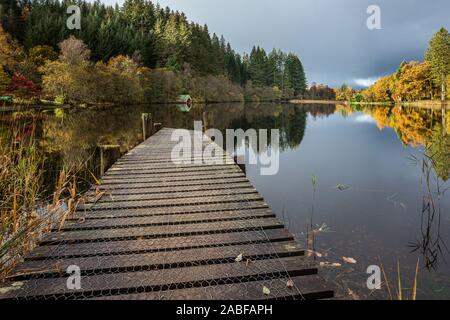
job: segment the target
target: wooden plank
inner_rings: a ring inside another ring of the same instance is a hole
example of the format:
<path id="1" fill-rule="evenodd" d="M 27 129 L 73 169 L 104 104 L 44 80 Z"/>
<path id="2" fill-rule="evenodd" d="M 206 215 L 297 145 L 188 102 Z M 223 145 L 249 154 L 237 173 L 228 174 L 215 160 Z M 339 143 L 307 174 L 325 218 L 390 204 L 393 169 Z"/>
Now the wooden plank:
<path id="1" fill-rule="evenodd" d="M 207 170 L 198 172 L 184 171 L 168 173 L 145 173 L 125 175 L 113 175 L 107 174 L 102 177 L 102 181 L 115 180 L 141 180 L 149 178 L 149 179 L 156 178 L 161 179 L 165 179 L 169 178 L 170 179 L 178 177 L 184 177 L 188 178 L 193 177 L 210 176 L 212 175 L 225 176 L 230 173 L 242 173 L 242 171 L 237 167 L 227 169 L 219 170 Z"/>
<path id="2" fill-rule="evenodd" d="M 234 170 L 229 172 L 224 172 L 224 171 L 213 174 L 210 173 L 200 174 L 193 176 L 186 175 L 166 176 L 142 177 L 138 176 L 131 178 L 121 178 L 111 177 L 102 179 L 102 184 L 108 185 L 109 184 L 114 184 L 137 183 L 147 183 L 151 182 L 156 183 L 172 182 L 179 181 L 211 181 L 228 178 L 242 178 L 246 176 L 239 170 Z"/>
<path id="3" fill-rule="evenodd" d="M 238 168 L 234 165 L 214 165 L 210 165 L 202 166 L 196 166 L 182 167 L 180 166 L 172 168 L 135 168 L 131 169 L 131 168 L 124 169 L 112 168 L 107 171 L 105 177 L 110 177 L 135 175 L 144 176 L 172 174 L 190 173 L 195 175 L 200 172 L 204 173 L 211 172 L 220 171 L 224 171 L 229 170 L 235 172 Z"/>
<path id="4" fill-rule="evenodd" d="M 139 163 L 151 165 L 172 163 L 173 164 L 177 163 L 186 165 L 187 164 L 194 164 L 196 163 L 201 164 L 210 163 L 216 160 L 223 160 L 227 162 L 225 163 L 230 163 L 234 162 L 233 158 L 228 155 L 222 155 L 214 156 L 202 155 L 180 156 L 173 158 L 168 157 L 170 156 L 155 158 L 151 157 L 133 158 L 122 158 L 114 164 L 121 165 L 128 165 L 133 164 L 135 165 Z"/>
<path id="5" fill-rule="evenodd" d="M 239 220 L 253 218 L 266 218 L 275 217 L 275 215 L 270 209 L 254 209 L 252 210 L 230 211 L 226 211 L 206 213 L 200 213 L 188 214 L 184 213 L 176 215 L 164 215 L 145 217 L 117 218 L 107 219 L 95 219 L 95 215 L 87 215 L 83 220 L 72 220 L 66 221 L 62 229 L 63 230 L 75 230 L 80 229 L 84 230 L 93 229 L 115 228 L 135 226 L 145 226 L 170 224 L 173 225 L 177 224 L 200 223 L 220 221 L 224 221 Z M 58 229 L 59 225 L 55 228 Z"/>
<path id="6" fill-rule="evenodd" d="M 247 265 L 245 262 L 238 262 L 187 267 L 181 268 L 171 268 L 155 270 L 119 273 L 103 274 L 82 277 L 81 290 L 72 290 L 67 288 L 67 277 L 55 278 L 42 278 L 26 280 L 20 290 L 7 292 L 2 298 L 19 298 L 23 297 L 32 298 L 73 298 L 82 297 L 86 298 L 98 296 L 125 293 L 136 293 L 140 290 L 151 291 L 158 291 L 185 287 L 206 286 L 212 283 L 217 284 L 263 280 L 271 278 L 276 279 L 284 278 L 287 276 L 299 276 L 317 274 L 317 270 L 309 259 L 296 257 L 257 260 Z M 3 287 L 12 285 L 7 282 Z"/>
<path id="7" fill-rule="evenodd" d="M 108 209 L 129 208 L 133 208 L 171 206 L 179 206 L 211 203 L 232 202 L 247 201 L 262 200 L 262 197 L 257 193 L 251 193 L 247 194 L 242 194 L 224 195 L 212 196 L 203 198 L 193 197 L 178 199 L 161 199 L 151 200 L 133 201 L 111 202 L 100 203 L 80 205 L 78 210 L 103 210 Z"/>
<path id="8" fill-rule="evenodd" d="M 184 236 L 197 234 L 216 233 L 221 233 L 237 231 L 255 230 L 279 228 L 284 228 L 278 219 L 270 218 L 264 219 L 252 219 L 237 221 L 222 221 L 211 223 L 203 223 L 184 225 L 174 225 L 135 227 L 113 229 L 90 231 L 71 231 L 50 233 L 41 243 L 44 244 L 64 242 L 80 242 L 107 241 L 142 238 L 151 238 L 175 236 Z"/>
<path id="9" fill-rule="evenodd" d="M 172 181 L 150 182 L 128 183 L 124 183 L 122 184 L 118 183 L 114 184 L 104 183 L 98 186 L 99 190 L 105 190 L 109 191 L 118 189 L 127 190 L 127 192 L 131 192 L 133 189 L 146 189 L 168 187 L 184 187 L 204 185 L 205 186 L 224 185 L 237 183 L 248 182 L 249 183 L 247 178 L 241 174 L 237 177 L 231 177 L 219 179 L 209 180 L 190 180 Z M 92 187 L 91 192 L 96 190 L 97 186 L 93 188 Z M 142 192 L 139 190 L 137 190 L 137 192 Z"/>
<path id="10" fill-rule="evenodd" d="M 109 190 L 104 188 L 104 191 L 108 191 L 102 197 L 108 197 L 111 195 L 116 199 L 118 199 L 118 196 L 127 195 L 152 194 L 177 193 L 182 192 L 189 193 L 187 192 L 197 191 L 224 190 L 244 188 L 255 188 L 247 181 L 241 181 L 236 183 L 218 184 L 202 184 L 182 186 L 164 186 L 152 185 L 151 187 L 135 189 L 136 188 L 128 189 L 120 189 L 114 188 Z M 84 194 L 87 200 L 93 200 L 90 198 L 95 198 L 99 194 L 93 190 Z"/>
<path id="11" fill-rule="evenodd" d="M 106 219 L 131 217 L 152 216 L 162 215 L 183 214 L 215 212 L 221 212 L 268 208 L 267 204 L 259 199 L 257 200 L 238 202 L 234 201 L 209 204 L 201 204 L 181 206 L 172 206 L 148 208 L 141 208 L 121 209 L 117 208 L 104 210 L 83 210 L 77 211 L 73 219 L 78 220 L 81 218 L 100 219 Z M 69 216 L 68 220 L 72 220 Z"/>
<path id="12" fill-rule="evenodd" d="M 245 262 L 247 259 L 254 260 L 271 257 L 273 258 L 280 257 L 302 256 L 304 252 L 300 246 L 293 241 L 286 242 L 266 243 L 237 245 L 169 251 L 132 254 L 113 255 L 100 257 L 96 256 L 90 257 L 58 259 L 31 261 L 26 261 L 18 266 L 8 278 L 9 280 L 17 281 L 31 278 L 57 276 L 61 275 L 69 266 L 74 265 L 78 266 L 82 271 L 82 275 L 87 275 L 96 273 L 115 272 L 131 272 L 167 268 L 176 268 L 200 265 L 207 265 L 215 263 L 232 263 L 238 255 L 242 254 Z"/>
<path id="13" fill-rule="evenodd" d="M 307 275 L 297 277 L 274 279 L 276 280 L 265 280 L 242 283 L 238 283 L 218 285 L 213 285 L 204 287 L 188 288 L 159 292 L 148 292 L 142 293 L 107 296 L 92 298 L 94 300 L 281 300 L 312 300 L 333 298 L 334 293 L 324 279 L 317 275 Z M 263 287 L 270 288 L 270 295 L 263 294 Z M 297 289 L 291 288 L 286 285 L 290 279 Z"/>
<path id="14" fill-rule="evenodd" d="M 285 229 L 273 229 L 253 231 L 230 232 L 219 234 L 205 234 L 175 237 L 147 239 L 143 238 L 131 240 L 125 240 L 110 242 L 78 243 L 51 245 L 42 245 L 34 249 L 24 260 L 34 260 L 51 259 L 67 257 L 100 256 L 162 251 L 171 250 L 179 250 L 193 248 L 215 247 L 219 246 L 266 242 L 271 242 L 288 241 L 293 240 L 293 236 Z"/>
<path id="15" fill-rule="evenodd" d="M 190 198 L 195 197 L 199 198 L 204 197 L 222 196 L 233 195 L 240 195 L 257 193 L 256 189 L 251 186 L 247 186 L 242 188 L 232 188 L 213 190 L 189 191 L 191 192 L 180 191 L 176 192 L 173 190 L 172 192 L 168 191 L 161 193 L 146 193 L 116 196 L 111 194 L 105 194 L 100 198 L 94 201 L 98 203 L 115 202 L 137 201 L 158 200 L 162 200 L 186 198 Z M 87 204 L 91 203 L 90 201 L 86 201 Z"/>
<path id="16" fill-rule="evenodd" d="M 170 161 L 158 163 L 148 163 L 141 161 L 137 162 L 117 163 L 117 162 L 109 169 L 117 170 L 140 169 L 144 168 L 145 169 L 154 169 L 177 168 L 200 168 L 212 166 L 217 165 L 225 165 L 223 166 L 231 165 L 235 165 L 234 161 L 230 162 L 224 161 L 228 158 L 219 157 L 215 158 L 207 158 L 208 162 L 194 163 L 196 162 L 188 163 L 179 163 Z M 222 164 L 213 164 L 213 161 L 216 161 Z"/>

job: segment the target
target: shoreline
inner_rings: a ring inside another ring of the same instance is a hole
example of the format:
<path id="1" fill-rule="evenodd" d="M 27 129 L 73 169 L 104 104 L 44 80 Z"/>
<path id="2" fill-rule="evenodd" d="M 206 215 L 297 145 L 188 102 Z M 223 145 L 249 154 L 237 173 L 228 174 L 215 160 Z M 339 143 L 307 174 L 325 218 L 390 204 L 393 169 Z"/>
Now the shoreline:
<path id="1" fill-rule="evenodd" d="M 438 110 L 442 108 L 443 103 L 441 101 L 437 100 L 416 101 L 412 102 L 397 102 L 399 103 L 391 102 L 351 102 L 347 101 L 327 100 L 304 100 L 294 99 L 289 101 L 289 103 L 301 105 L 304 104 L 328 104 L 347 105 L 380 106 L 396 106 L 398 105 L 408 107 L 417 107 L 421 108 Z M 450 110 L 450 101 L 447 101 L 444 103 L 446 110 Z"/>

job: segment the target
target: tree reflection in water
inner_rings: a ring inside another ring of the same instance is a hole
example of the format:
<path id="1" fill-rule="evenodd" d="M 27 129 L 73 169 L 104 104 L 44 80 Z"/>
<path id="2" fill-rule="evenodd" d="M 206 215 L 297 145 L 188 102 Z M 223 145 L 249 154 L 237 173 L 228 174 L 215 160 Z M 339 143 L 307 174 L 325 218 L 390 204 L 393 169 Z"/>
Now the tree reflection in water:
<path id="1" fill-rule="evenodd" d="M 426 147 L 422 160 L 414 159 L 416 163 L 422 167 L 421 185 L 422 191 L 421 233 L 418 239 L 409 245 L 413 248 L 412 252 L 418 252 L 424 257 L 424 264 L 427 269 L 437 269 L 441 257 L 445 261 L 445 254 L 450 252 L 446 244 L 441 237 L 441 201 L 449 188 L 445 185 L 449 178 L 450 148 L 450 139 L 443 127 L 438 126 L 433 134 L 433 139 Z"/>

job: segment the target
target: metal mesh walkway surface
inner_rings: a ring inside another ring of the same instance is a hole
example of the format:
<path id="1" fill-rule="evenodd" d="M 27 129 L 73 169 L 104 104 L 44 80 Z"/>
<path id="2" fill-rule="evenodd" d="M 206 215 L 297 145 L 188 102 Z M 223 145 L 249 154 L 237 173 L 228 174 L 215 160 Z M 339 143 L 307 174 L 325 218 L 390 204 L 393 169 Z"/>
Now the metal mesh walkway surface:
<path id="1" fill-rule="evenodd" d="M 0 285 L 0 298 L 27 299 L 295 299 L 317 299 L 333 297 L 333 292 L 319 275 L 317 267 L 278 219 L 230 156 L 207 137 L 198 136 L 190 132 L 190 139 L 205 148 L 214 148 L 215 152 L 205 162 L 179 163 L 179 160 L 198 160 L 204 158 L 202 151 L 179 156 L 176 162 L 170 152 L 178 142 L 170 140 L 174 129 L 164 128 L 117 161 L 105 174 L 99 187 L 88 192 L 88 201 L 79 207 L 74 216 L 67 220 L 61 230 L 55 229 L 16 267 L 6 283 Z M 75 266 L 79 273 L 78 286 L 71 286 L 73 275 L 66 272 Z"/>

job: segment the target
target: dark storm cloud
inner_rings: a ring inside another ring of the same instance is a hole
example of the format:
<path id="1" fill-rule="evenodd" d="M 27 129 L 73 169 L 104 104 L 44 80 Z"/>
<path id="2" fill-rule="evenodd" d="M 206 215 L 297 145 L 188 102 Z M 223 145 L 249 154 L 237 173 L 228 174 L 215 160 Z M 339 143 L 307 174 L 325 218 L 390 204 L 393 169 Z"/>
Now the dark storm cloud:
<path id="1" fill-rule="evenodd" d="M 444 0 L 289 0 L 159 0 L 160 4 L 186 13 L 189 19 L 201 23 L 207 23 L 211 31 L 224 35 L 239 52 L 249 52 L 253 44 L 257 44 L 269 50 L 274 47 L 297 53 L 303 61 L 310 82 L 320 82 L 336 85 L 346 82 L 354 85 L 356 79 L 373 79 L 394 71 L 402 60 L 419 60 L 423 57 L 429 38 L 442 26 L 450 28 L 450 1 Z M 366 26 L 367 7 L 373 4 L 381 6 L 382 30 L 369 31 Z M 109 4 L 116 0 L 107 0 Z"/>

